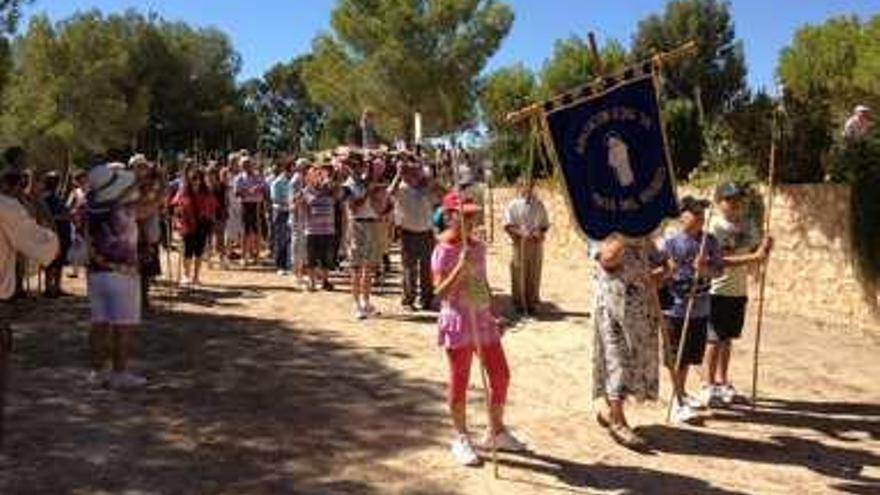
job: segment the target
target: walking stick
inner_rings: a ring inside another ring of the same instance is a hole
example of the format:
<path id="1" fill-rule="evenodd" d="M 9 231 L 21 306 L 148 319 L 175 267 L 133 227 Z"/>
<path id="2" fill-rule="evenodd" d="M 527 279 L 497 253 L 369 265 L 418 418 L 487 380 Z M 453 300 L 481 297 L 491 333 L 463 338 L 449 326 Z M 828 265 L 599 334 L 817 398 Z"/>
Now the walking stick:
<path id="1" fill-rule="evenodd" d="M 756 408 L 758 384 L 759 364 L 759 355 L 765 303 L 765 294 L 768 264 L 766 259 L 760 263 L 759 284 L 759 294 L 752 372 L 751 410 Z M 770 156 L 769 160 L 767 202 L 765 209 L 764 226 L 764 236 L 769 235 L 771 224 L 771 217 L 775 188 L 776 148 L 776 136 L 777 118 L 774 118 L 771 142 Z"/>
<path id="2" fill-rule="evenodd" d="M 493 466 L 493 478 L 499 479 L 499 467 L 497 457 L 497 448 L 496 435 L 492 428 L 492 411 L 491 396 L 489 390 L 486 364 L 485 366 L 483 347 L 477 331 L 477 321 L 476 312 L 473 307 L 469 307 L 467 316 L 471 337 L 475 344 L 480 364 L 480 375 L 485 398 L 488 423 L 488 427 L 490 434 L 491 458 Z M 466 232 L 464 229 L 462 233 L 464 238 L 463 242 L 467 242 Z"/>
<path id="3" fill-rule="evenodd" d="M 492 429 L 492 411 L 491 398 L 489 390 L 486 364 L 485 366 L 483 349 L 477 329 L 477 320 L 475 308 L 470 304 L 467 310 L 468 325 L 470 336 L 477 350 L 478 360 L 480 364 L 480 375 L 485 398 L 488 423 L 488 427 L 490 435 L 491 457 L 493 468 L 493 475 L 495 479 L 499 479 L 499 469 L 497 457 L 497 445 L 495 432 Z M 459 219 L 462 228 L 461 237 L 466 249 L 469 236 L 468 227 L 464 219 L 464 198 L 460 195 L 458 208 L 459 210 Z M 453 175 L 457 176 L 457 170 L 453 167 Z M 457 177 L 454 181 L 458 182 Z"/>
<path id="4" fill-rule="evenodd" d="M 683 357 L 685 347 L 690 327 L 691 315 L 695 304 L 696 294 L 698 288 L 699 270 L 696 266 L 694 280 L 689 292 L 685 315 L 675 362 L 674 373 L 678 373 Z M 708 237 L 708 230 L 712 216 L 712 209 L 709 208 L 704 222 L 697 259 L 702 259 L 704 255 Z M 673 405 L 676 398 L 675 387 L 673 383 L 673 389 L 671 393 L 667 414 L 667 424 L 671 421 Z"/>

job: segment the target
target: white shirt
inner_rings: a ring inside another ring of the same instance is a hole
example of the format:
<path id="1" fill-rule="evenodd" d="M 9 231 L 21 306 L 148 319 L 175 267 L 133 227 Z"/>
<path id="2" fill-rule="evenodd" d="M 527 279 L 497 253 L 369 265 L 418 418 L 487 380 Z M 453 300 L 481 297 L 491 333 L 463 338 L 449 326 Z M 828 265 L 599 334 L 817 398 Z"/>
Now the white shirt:
<path id="1" fill-rule="evenodd" d="M 22 205 L 16 199 L 6 195 L 0 194 L 0 300 L 10 299 L 15 290 L 15 261 L 16 253 L 20 253 L 44 265 L 50 263 L 58 253 L 59 246 L 57 236 L 52 230 L 39 226 Z"/>
<path id="2" fill-rule="evenodd" d="M 434 195 L 428 187 L 415 188 L 403 183 L 394 195 L 394 216 L 396 225 L 405 231 L 418 233 L 431 232 L 433 228 L 433 218 L 435 199 Z"/>
<path id="3" fill-rule="evenodd" d="M 533 196 L 529 202 L 523 197 L 516 197 L 508 206 L 504 215 L 504 226 L 508 227 L 512 226 L 524 233 L 532 234 L 542 230 L 546 230 L 550 226 L 546 210 L 542 202 L 537 198 Z"/>
<path id="4" fill-rule="evenodd" d="M 848 119 L 845 125 L 843 135 L 846 139 L 855 140 L 859 140 L 865 137 L 870 130 L 870 124 L 868 121 L 860 119 L 858 115 L 854 115 Z"/>

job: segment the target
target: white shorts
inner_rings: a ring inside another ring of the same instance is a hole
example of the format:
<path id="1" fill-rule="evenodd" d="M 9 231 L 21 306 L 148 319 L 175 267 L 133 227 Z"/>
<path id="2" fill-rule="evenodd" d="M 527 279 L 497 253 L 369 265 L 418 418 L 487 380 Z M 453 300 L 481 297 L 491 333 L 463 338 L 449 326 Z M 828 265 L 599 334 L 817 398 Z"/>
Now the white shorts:
<path id="1" fill-rule="evenodd" d="M 141 321 L 141 290 L 139 276 L 108 272 L 97 272 L 88 274 L 87 287 L 91 310 L 91 320 L 93 324 L 130 325 L 139 325 Z"/>

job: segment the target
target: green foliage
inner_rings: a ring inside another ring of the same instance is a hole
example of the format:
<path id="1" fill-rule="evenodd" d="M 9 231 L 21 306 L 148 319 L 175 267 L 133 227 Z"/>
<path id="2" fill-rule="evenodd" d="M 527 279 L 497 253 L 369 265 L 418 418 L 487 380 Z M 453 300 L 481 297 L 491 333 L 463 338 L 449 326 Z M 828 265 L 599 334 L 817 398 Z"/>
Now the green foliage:
<path id="1" fill-rule="evenodd" d="M 682 181 L 687 180 L 691 173 L 699 166 L 702 159 L 703 147 L 703 128 L 696 105 L 690 99 L 672 99 L 664 103 L 663 112 L 665 119 L 669 150 L 672 160 L 676 177 Z"/>
<path id="2" fill-rule="evenodd" d="M 822 93 L 829 102 L 833 114 L 842 116 L 852 109 L 853 102 L 880 103 L 880 85 L 876 76 L 880 67 L 880 14 L 868 22 L 862 23 L 857 17 L 842 17 L 831 19 L 820 25 L 802 27 L 795 35 L 792 45 L 784 49 L 780 57 L 778 73 L 793 98 L 804 100 Z"/>
<path id="3" fill-rule="evenodd" d="M 785 85 L 786 123 L 785 180 L 799 182 L 829 180 L 847 183 L 852 187 L 853 241 L 861 273 L 869 284 L 880 282 L 880 203 L 877 199 L 877 192 L 880 188 L 880 139 L 876 134 L 859 143 L 842 143 L 839 132 L 852 108 L 857 104 L 880 105 L 880 83 L 876 77 L 880 68 L 880 15 L 876 15 L 866 22 L 854 17 L 838 17 L 816 26 L 805 26 L 797 32 L 791 45 L 783 50 L 777 71 Z"/>
<path id="4" fill-rule="evenodd" d="M 245 106 L 243 95 L 234 82 L 240 67 L 240 60 L 226 35 L 214 29 L 197 29 L 182 23 L 170 23 L 154 18 L 148 19 L 133 11 L 106 16 L 95 10 L 77 14 L 54 25 L 44 16 L 33 17 L 26 33 L 16 38 L 12 48 L 12 71 L 3 95 L 3 111 L 0 117 L 0 141 L 3 145 L 22 144 L 27 149 L 30 161 L 39 168 L 62 168 L 70 155 L 79 160 L 113 150 L 203 150 L 223 148 L 227 144 L 241 146 L 255 142 L 256 120 Z"/>
<path id="5" fill-rule="evenodd" d="M 667 3 L 664 15 L 652 15 L 639 23 L 632 50 L 635 59 L 643 59 L 658 51 L 671 50 L 693 39 L 697 44 L 697 54 L 669 64 L 664 70 L 667 80 L 667 86 L 675 97 L 685 97 L 695 101 L 698 94 L 706 116 L 710 118 L 720 115 L 738 98 L 746 87 L 746 68 L 742 44 L 736 37 L 729 2 L 718 0 L 674 0 Z"/>
<path id="6" fill-rule="evenodd" d="M 880 135 L 875 131 L 865 140 L 853 143 L 840 143 L 835 146 L 831 154 L 829 169 L 832 179 L 848 183 L 852 186 L 853 240 L 858 256 L 860 272 L 867 281 L 880 285 L 880 209 L 880 202 L 877 198 L 877 194 L 880 189 Z"/>
<path id="7" fill-rule="evenodd" d="M 528 160 L 528 130 L 526 125 L 511 126 L 505 120 L 506 114 L 520 109 L 534 102 L 537 86 L 535 75 L 522 64 L 499 69 L 489 74 L 481 83 L 479 94 L 479 102 L 483 117 L 492 137 L 489 147 L 489 154 L 495 167 L 495 174 L 500 181 L 510 183 L 516 180 L 523 172 Z"/>
<path id="8" fill-rule="evenodd" d="M 880 66 L 880 14 L 864 22 L 855 17 L 842 17 L 831 19 L 820 25 L 806 26 L 798 30 L 791 45 L 783 50 L 779 60 L 778 74 L 785 86 L 785 105 L 787 110 L 783 178 L 789 182 L 810 182 L 823 180 L 827 172 L 825 164 L 834 143 L 834 139 L 852 108 L 860 103 L 876 106 L 880 105 L 880 83 L 876 77 Z"/>
<path id="9" fill-rule="evenodd" d="M 528 124 L 524 122 L 513 127 L 504 121 L 506 114 L 589 82 L 601 75 L 594 58 L 590 55 L 586 42 L 572 36 L 556 42 L 553 55 L 544 63 L 539 76 L 520 64 L 499 69 L 485 77 L 481 82 L 479 94 L 479 103 L 483 118 L 492 136 L 488 151 L 496 168 L 496 177 L 501 182 L 512 183 L 529 169 L 530 143 Z M 618 42 L 611 40 L 603 46 L 599 53 L 606 75 L 623 69 L 626 58 L 626 51 Z M 539 173 L 550 165 L 541 163 L 536 146 L 533 173 Z"/>
<path id="10" fill-rule="evenodd" d="M 560 93 L 590 82 L 597 77 L 601 76 L 597 62 L 592 56 L 586 41 L 573 35 L 556 41 L 553 54 L 546 60 L 541 71 L 539 95 L 543 100 Z M 614 73 L 623 68 L 626 60 L 626 52 L 623 46 L 615 40 L 609 40 L 599 51 L 599 58 L 601 59 L 605 75 Z"/>
<path id="11" fill-rule="evenodd" d="M 721 117 L 721 121 L 729 130 L 729 135 L 733 142 L 737 144 L 742 161 L 749 166 L 757 176 L 766 179 L 768 175 L 769 159 L 776 103 L 766 92 L 760 91 L 754 95 L 750 93 L 737 100 L 732 108 Z"/>
<path id="12" fill-rule="evenodd" d="M 732 182 L 745 187 L 751 186 L 760 182 L 754 166 L 743 149 L 734 138 L 734 134 L 730 127 L 723 123 L 717 123 L 707 127 L 701 140 L 704 144 L 703 160 L 699 167 L 690 177 L 690 184 L 702 189 L 708 189 L 718 184 Z"/>
<path id="13" fill-rule="evenodd" d="M 513 22 L 513 13 L 507 5 L 497 0 L 339 0 L 332 16 L 333 33 L 320 35 L 313 43 L 313 59 L 304 67 L 303 75 L 310 94 L 314 99 L 340 118 L 356 118 L 363 108 L 370 108 L 376 113 L 380 131 L 385 134 L 411 138 L 411 118 L 416 111 L 422 113 L 425 135 L 443 134 L 452 130 L 473 117 L 479 75 L 508 32 Z"/>
<path id="14" fill-rule="evenodd" d="M 313 150 L 317 147 L 324 116 L 321 107 L 311 100 L 302 77 L 303 66 L 309 61 L 309 56 L 302 56 L 288 63 L 278 64 L 269 69 L 261 79 L 247 82 L 244 86 L 249 107 L 253 109 L 259 119 L 260 135 L 260 147 L 297 153 L 301 150 Z"/>
<path id="15" fill-rule="evenodd" d="M 24 6 L 33 2 L 33 0 L 0 0 L 0 32 L 7 34 L 10 34 L 14 32 L 22 15 L 22 9 Z"/>
<path id="16" fill-rule="evenodd" d="M 826 92 L 816 90 L 813 95 L 804 99 L 797 98 L 787 93 L 784 98 L 785 111 L 782 122 L 783 135 L 782 144 L 782 156 L 778 180 L 787 183 L 806 183 L 823 182 L 825 174 L 825 160 L 834 140 L 833 136 L 835 131 L 829 99 Z"/>
<path id="17" fill-rule="evenodd" d="M 33 2 L 31 0 L 0 0 L 0 93 L 8 81 L 12 67 L 10 39 L 6 36 L 13 34 L 17 27 L 22 14 L 22 7 Z"/>

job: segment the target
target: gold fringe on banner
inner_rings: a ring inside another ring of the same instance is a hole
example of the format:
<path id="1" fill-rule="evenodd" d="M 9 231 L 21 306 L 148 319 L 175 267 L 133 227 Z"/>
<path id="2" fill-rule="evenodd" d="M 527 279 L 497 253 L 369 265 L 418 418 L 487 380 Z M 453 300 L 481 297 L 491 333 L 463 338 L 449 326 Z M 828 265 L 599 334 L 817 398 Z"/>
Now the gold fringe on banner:
<path id="1" fill-rule="evenodd" d="M 670 51 L 658 53 L 648 60 L 632 65 L 613 75 L 600 77 L 588 83 L 550 98 L 544 102 L 535 103 L 508 114 L 505 119 L 508 124 L 515 124 L 545 111 L 554 111 L 557 107 L 572 105 L 610 89 L 630 79 L 641 76 L 654 73 L 656 67 L 668 62 L 676 60 L 692 54 L 696 51 L 697 45 L 693 40 L 681 46 Z"/>

